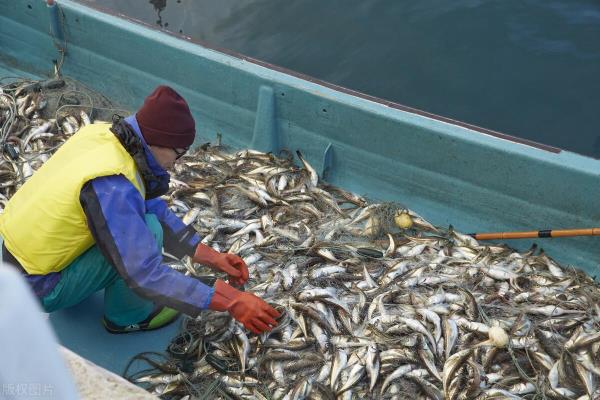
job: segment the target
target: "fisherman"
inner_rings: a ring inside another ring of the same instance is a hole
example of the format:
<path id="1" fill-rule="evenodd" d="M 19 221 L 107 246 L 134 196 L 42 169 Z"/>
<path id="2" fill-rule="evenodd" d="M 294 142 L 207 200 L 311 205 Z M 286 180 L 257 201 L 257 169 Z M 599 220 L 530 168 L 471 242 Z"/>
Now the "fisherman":
<path id="1" fill-rule="evenodd" d="M 237 289 L 248 280 L 248 267 L 238 255 L 217 252 L 205 244 L 191 225 L 186 226 L 159 197 L 168 192 L 170 176 L 167 171 L 192 145 L 195 135 L 195 122 L 185 100 L 169 86 L 158 86 L 146 99 L 136 114 L 123 118 L 115 116 L 112 124 L 102 123 L 87 125 L 64 143 L 61 147 L 11 198 L 0 218 L 0 235 L 3 239 L 2 252 L 3 260 L 13 265 L 23 273 L 47 313 L 78 304 L 96 291 L 105 288 L 103 325 L 111 334 L 157 329 L 175 320 L 180 312 L 196 317 L 204 309 L 225 311 L 251 331 L 258 334 L 276 327 L 277 311 L 257 296 Z M 166 252 L 180 258 L 190 256 L 193 261 L 227 274 L 230 284 L 218 278 L 212 287 L 192 277 L 183 275 L 162 262 L 163 245 Z"/>

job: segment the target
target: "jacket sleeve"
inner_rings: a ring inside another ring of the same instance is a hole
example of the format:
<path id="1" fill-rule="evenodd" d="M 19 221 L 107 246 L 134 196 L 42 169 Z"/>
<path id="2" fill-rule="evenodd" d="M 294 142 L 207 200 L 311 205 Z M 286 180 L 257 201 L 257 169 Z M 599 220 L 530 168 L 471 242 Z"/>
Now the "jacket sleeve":
<path id="1" fill-rule="evenodd" d="M 173 308 L 192 316 L 198 315 L 200 311 L 207 308 L 211 300 L 214 289 L 191 277 L 185 276 L 162 263 L 162 254 L 152 233 L 145 222 L 145 201 L 135 187 L 123 175 L 114 175 L 94 179 L 86 183 L 80 192 L 80 202 L 87 217 L 88 225 L 102 253 L 134 292 L 143 297 Z"/>
<path id="2" fill-rule="evenodd" d="M 145 202 L 146 206 L 146 212 L 155 214 L 159 220 L 163 228 L 164 241 L 163 246 L 166 252 L 175 256 L 181 259 L 186 255 L 191 257 L 195 254 L 196 247 L 200 242 L 200 237 L 191 224 L 186 226 L 168 207 L 165 201 L 159 198 L 154 198 Z"/>

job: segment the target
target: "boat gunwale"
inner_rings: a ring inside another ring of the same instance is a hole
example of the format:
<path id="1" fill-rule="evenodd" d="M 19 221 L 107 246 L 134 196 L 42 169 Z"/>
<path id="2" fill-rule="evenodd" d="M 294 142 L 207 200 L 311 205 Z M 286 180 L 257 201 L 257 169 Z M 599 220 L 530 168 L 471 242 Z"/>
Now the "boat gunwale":
<path id="1" fill-rule="evenodd" d="M 394 109 L 408 113 L 432 119 L 441 122 L 467 129 L 474 132 L 495 137 L 515 143 L 524 145 L 556 154 L 561 153 L 563 149 L 531 140 L 507 134 L 501 132 L 425 111 L 381 98 L 316 78 L 312 76 L 274 64 L 245 55 L 229 49 L 212 45 L 199 39 L 165 29 L 116 11 L 98 5 L 87 0 L 74 0 L 77 4 L 87 7 L 99 12 L 137 24 L 154 31 L 165 34 L 171 37 L 185 41 L 203 48 L 233 57 L 241 61 L 245 61 L 262 67 L 271 70 L 291 76 L 335 91 L 366 100 Z"/>

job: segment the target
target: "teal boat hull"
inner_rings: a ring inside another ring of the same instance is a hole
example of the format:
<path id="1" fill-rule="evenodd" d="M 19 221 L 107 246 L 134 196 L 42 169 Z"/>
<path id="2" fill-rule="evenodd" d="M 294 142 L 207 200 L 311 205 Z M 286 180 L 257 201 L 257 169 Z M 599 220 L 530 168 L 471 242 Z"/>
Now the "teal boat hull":
<path id="1" fill-rule="evenodd" d="M 63 17 L 60 22 L 68 45 L 62 73 L 80 81 L 134 111 L 157 84 L 170 84 L 187 99 L 197 121 L 198 143 L 218 140 L 234 148 L 254 148 L 265 151 L 300 150 L 327 181 L 375 200 L 396 201 L 406 205 L 440 227 L 452 224 L 460 232 L 533 230 L 600 226 L 600 212 L 596 204 L 600 196 L 600 161 L 573 153 L 473 126 L 375 98 L 204 44 L 67 0 L 59 1 Z M 60 58 L 50 33 L 50 14 L 45 3 L 19 0 L 0 2 L 0 76 L 11 75 L 45 77 L 52 71 L 52 61 Z M 82 319 L 81 313 L 90 308 L 99 319 L 100 306 L 92 299 L 78 308 L 53 315 L 56 329 L 65 345 L 108 368 L 120 372 L 131 349 L 164 349 L 164 341 L 172 332 L 136 335 L 126 339 L 105 337 L 94 321 Z M 600 254 L 599 239 L 590 237 L 535 240 L 549 255 L 566 265 L 575 266 L 594 276 L 598 275 Z M 523 249 L 530 247 L 533 240 L 508 241 L 514 248 Z"/>

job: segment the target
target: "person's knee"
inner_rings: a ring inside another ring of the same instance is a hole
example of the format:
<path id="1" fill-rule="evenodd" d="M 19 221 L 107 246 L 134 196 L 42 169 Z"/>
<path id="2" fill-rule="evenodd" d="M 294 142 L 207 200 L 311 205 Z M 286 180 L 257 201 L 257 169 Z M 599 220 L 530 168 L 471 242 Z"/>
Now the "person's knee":
<path id="1" fill-rule="evenodd" d="M 152 214 L 145 214 L 145 220 L 148 227 L 153 234 L 160 248 L 162 248 L 163 244 L 163 230 L 161 225 L 156 215 Z"/>

